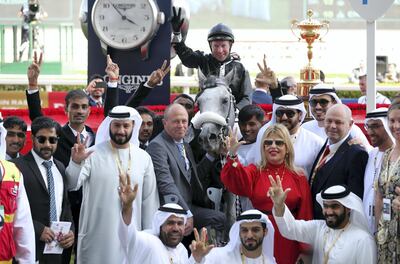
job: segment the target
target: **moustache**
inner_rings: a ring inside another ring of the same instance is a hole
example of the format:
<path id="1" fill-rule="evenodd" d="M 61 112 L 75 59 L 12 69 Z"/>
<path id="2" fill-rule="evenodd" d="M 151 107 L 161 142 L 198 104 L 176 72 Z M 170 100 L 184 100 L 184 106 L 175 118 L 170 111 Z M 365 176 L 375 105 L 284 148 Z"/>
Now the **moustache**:
<path id="1" fill-rule="evenodd" d="M 13 143 L 9 145 L 12 146 L 20 147 L 23 145 L 20 143 Z"/>

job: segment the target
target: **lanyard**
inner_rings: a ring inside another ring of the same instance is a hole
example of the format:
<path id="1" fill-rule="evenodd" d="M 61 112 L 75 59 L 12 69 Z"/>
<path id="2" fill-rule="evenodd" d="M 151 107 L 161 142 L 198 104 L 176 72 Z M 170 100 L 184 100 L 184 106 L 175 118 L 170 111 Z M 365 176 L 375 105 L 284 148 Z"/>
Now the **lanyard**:
<path id="1" fill-rule="evenodd" d="M 123 169 L 122 162 L 120 158 L 119 154 L 117 150 L 110 142 L 111 147 L 113 151 L 113 153 L 118 169 L 120 175 L 124 174 L 123 173 Z M 131 167 L 131 147 L 129 144 L 129 155 L 127 167 L 126 173 L 128 177 L 129 175 L 130 177 Z"/>
<path id="2" fill-rule="evenodd" d="M 347 223 L 347 225 L 343 228 L 339 234 L 333 242 L 329 247 L 327 251 L 325 251 L 325 247 L 327 240 L 327 236 L 328 232 L 326 233 L 324 237 L 324 241 L 323 246 L 324 246 L 323 250 L 324 256 L 324 262 L 322 263 L 327 264 L 328 262 L 330 253 L 333 248 L 338 240 L 345 231 L 349 225 L 349 223 Z"/>

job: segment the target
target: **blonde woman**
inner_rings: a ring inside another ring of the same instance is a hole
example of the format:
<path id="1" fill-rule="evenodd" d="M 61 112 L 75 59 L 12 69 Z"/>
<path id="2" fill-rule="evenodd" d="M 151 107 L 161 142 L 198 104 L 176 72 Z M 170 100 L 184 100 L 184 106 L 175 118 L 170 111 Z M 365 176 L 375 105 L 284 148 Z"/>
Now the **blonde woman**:
<path id="1" fill-rule="evenodd" d="M 235 135 L 230 135 L 226 141 L 228 152 L 227 162 L 221 173 L 221 180 L 229 191 L 235 194 L 248 197 L 255 208 L 268 215 L 276 230 L 274 240 L 274 253 L 277 263 L 284 264 L 291 264 L 295 263 L 301 253 L 306 253 L 308 247 L 304 244 L 284 238 L 279 232 L 271 212 L 273 206 L 273 202 L 267 195 L 270 186 L 269 175 L 275 180 L 278 175 L 281 179 L 283 189 L 289 188 L 292 190 L 288 193 L 286 204 L 296 219 L 301 219 L 308 220 L 312 219 L 311 195 L 309 186 L 306 178 L 301 170 L 297 169 L 294 165 L 294 149 L 290 139 L 289 131 L 282 124 L 274 124 L 267 128 L 263 135 L 262 142 L 260 149 L 262 159 L 259 165 L 251 164 L 248 166 L 241 165 L 236 154 L 238 147 L 243 143 L 237 141 Z"/>

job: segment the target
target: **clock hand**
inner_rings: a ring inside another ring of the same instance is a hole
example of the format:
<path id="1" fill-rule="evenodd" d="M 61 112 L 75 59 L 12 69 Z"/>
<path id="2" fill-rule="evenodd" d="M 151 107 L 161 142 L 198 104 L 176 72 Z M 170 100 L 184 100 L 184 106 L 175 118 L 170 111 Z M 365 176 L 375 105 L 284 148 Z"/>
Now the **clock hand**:
<path id="1" fill-rule="evenodd" d="M 125 17 L 116 6 L 112 3 L 111 2 L 110 0 L 109 2 L 114 9 L 116 10 L 119 15 L 121 15 L 122 20 L 125 20 L 126 19 L 126 15 Z"/>
<path id="2" fill-rule="evenodd" d="M 126 17 L 125 18 L 126 20 L 131 23 L 135 25 L 137 25 L 135 22 L 130 19 Z"/>

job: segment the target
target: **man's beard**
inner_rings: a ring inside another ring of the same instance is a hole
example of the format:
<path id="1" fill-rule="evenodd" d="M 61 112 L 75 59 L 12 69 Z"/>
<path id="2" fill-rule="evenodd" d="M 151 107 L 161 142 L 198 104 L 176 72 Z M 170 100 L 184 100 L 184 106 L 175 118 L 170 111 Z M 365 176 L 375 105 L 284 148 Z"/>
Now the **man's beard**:
<path id="1" fill-rule="evenodd" d="M 113 134 L 110 129 L 109 134 L 111 139 L 115 144 L 119 145 L 123 145 L 129 142 L 132 136 L 133 132 L 132 130 L 131 133 L 126 136 L 125 135 L 121 138 L 122 137 L 118 138 L 117 138 L 116 134 Z"/>
<path id="2" fill-rule="evenodd" d="M 327 216 L 328 215 L 324 214 L 326 225 L 331 228 L 336 229 L 340 227 L 342 225 L 346 218 L 346 214 L 345 210 L 342 214 L 338 215 L 333 215 L 336 217 L 336 221 L 332 222 L 333 221 L 328 222 L 327 220 Z"/>
<path id="3" fill-rule="evenodd" d="M 262 246 L 263 241 L 264 237 L 263 237 L 258 240 L 254 240 L 251 245 L 246 244 L 246 242 L 241 238 L 240 237 L 242 245 L 246 250 L 251 251 L 257 250 L 260 246 Z"/>
<path id="4" fill-rule="evenodd" d="M 164 245 L 168 247 L 174 248 L 181 242 L 183 238 L 183 234 L 180 234 L 181 238 L 177 241 L 173 241 L 169 238 L 169 234 L 160 230 L 160 234 L 159 236 L 161 241 L 162 241 Z M 173 232 L 171 232 L 171 234 L 174 233 L 175 235 L 175 232 Z M 179 233 L 180 232 L 176 232 L 177 233 Z"/>

